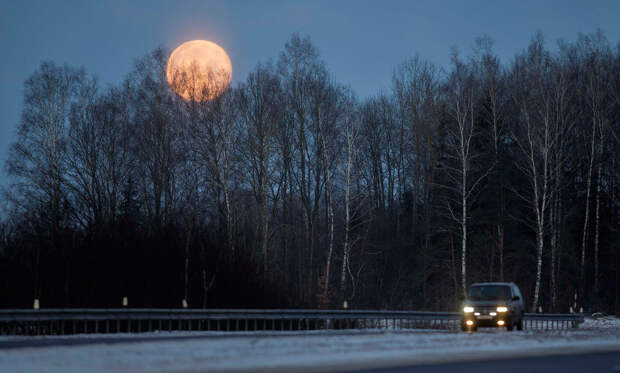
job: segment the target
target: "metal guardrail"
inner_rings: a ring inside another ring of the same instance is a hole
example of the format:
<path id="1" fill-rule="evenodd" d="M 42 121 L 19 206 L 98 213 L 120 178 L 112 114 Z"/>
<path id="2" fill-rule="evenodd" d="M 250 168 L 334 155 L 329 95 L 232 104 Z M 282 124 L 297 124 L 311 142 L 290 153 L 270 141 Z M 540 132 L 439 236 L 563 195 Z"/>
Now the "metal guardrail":
<path id="1" fill-rule="evenodd" d="M 459 329 L 461 313 L 455 312 L 394 311 L 352 310 L 299 310 L 283 309 L 263 310 L 251 309 L 247 310 L 231 309 L 126 309 L 12 309 L 0 310 L 0 334 L 15 334 L 38 335 L 89 333 L 119 333 L 132 332 L 186 330 L 227 331 L 272 331 L 283 330 L 292 331 L 330 329 Z M 531 329 L 548 329 L 575 328 L 583 319 L 583 314 L 525 314 L 523 327 Z"/>
<path id="2" fill-rule="evenodd" d="M 559 314 L 539 313 L 525 313 L 523 321 L 525 329 L 559 329 L 578 328 L 579 324 L 584 322 L 584 314 L 582 313 Z"/>

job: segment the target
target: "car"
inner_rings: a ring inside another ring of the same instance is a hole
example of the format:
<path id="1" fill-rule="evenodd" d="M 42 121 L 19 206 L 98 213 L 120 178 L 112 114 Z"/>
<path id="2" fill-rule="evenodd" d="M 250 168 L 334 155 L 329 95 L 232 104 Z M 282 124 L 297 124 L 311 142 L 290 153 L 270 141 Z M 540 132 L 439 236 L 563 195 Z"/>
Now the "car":
<path id="1" fill-rule="evenodd" d="M 517 285 L 512 282 L 486 282 L 482 283 L 474 283 L 469 287 L 466 298 L 465 296 L 461 305 L 461 331 L 476 331 L 478 327 L 506 327 L 507 331 L 512 331 L 515 326 L 517 330 L 523 330 L 523 325 L 524 305 L 521 293 Z"/>

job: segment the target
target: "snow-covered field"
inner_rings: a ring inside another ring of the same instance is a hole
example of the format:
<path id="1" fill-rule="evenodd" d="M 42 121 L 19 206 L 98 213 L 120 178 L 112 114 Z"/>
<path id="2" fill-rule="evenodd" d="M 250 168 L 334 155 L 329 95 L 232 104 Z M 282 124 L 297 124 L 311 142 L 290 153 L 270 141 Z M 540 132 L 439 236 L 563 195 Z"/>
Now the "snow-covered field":
<path id="1" fill-rule="evenodd" d="M 348 332 L 330 331 L 318 331 L 303 333 L 284 332 L 263 334 L 257 333 L 174 332 L 139 334 L 152 340 L 133 342 L 128 340 L 136 335 L 96 335 L 59 337 L 62 339 L 111 337 L 128 338 L 127 342 L 57 346 L 0 349 L 0 372 L 193 372 L 216 371 L 280 371 L 284 370 L 305 371 L 342 371 L 384 366 L 465 360 L 493 357 L 524 356 L 610 350 L 620 350 L 620 319 L 606 318 L 597 320 L 589 319 L 576 330 L 566 330 L 510 332 L 493 329 L 481 329 L 476 333 L 469 334 L 454 331 L 426 330 L 393 331 L 369 330 Z M 58 337 L 0 337 L 0 342 L 54 338 Z M 174 339 L 161 339 L 161 335 L 178 337 Z M 200 335 L 207 338 L 177 338 Z"/>

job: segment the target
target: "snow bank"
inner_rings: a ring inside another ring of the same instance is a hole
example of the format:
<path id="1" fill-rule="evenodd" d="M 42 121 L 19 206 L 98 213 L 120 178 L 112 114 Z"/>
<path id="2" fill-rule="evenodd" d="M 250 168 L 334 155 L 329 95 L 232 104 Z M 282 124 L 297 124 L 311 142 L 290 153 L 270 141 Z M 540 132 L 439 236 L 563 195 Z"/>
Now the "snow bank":
<path id="1" fill-rule="evenodd" d="M 584 322 L 580 326 L 581 329 L 590 330 L 605 330 L 609 331 L 611 330 L 620 331 L 620 319 L 610 316 L 605 316 L 597 318 L 585 318 Z"/>

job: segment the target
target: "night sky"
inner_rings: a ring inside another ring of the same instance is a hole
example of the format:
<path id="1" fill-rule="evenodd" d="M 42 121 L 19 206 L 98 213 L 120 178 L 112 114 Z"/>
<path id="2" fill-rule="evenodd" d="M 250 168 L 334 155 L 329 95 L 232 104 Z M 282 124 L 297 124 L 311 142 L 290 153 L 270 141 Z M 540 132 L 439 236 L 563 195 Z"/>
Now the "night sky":
<path id="1" fill-rule="evenodd" d="M 172 49 L 186 40 L 203 39 L 214 41 L 226 49 L 233 63 L 233 83 L 241 81 L 258 62 L 277 57 L 284 44 L 293 32 L 309 35 L 339 82 L 351 85 L 359 97 L 363 98 L 390 88 L 392 70 L 407 57 L 417 54 L 443 66 L 448 66 L 451 46 L 455 46 L 465 54 L 469 53 L 477 36 L 487 34 L 494 39 L 496 52 L 504 62 L 509 62 L 516 52 L 526 47 L 536 29 L 543 32 L 548 46 L 552 46 L 560 39 L 575 40 L 579 33 L 589 33 L 601 28 L 613 44 L 620 40 L 620 2 L 616 1 L 362 1 L 106 1 L 46 1 L 0 0 L 0 160 L 3 166 L 0 175 L 0 185 L 7 183 L 4 166 L 9 144 L 13 138 L 22 107 L 23 82 L 44 60 L 84 67 L 99 78 L 102 86 L 119 83 L 132 68 L 133 61 L 161 45 Z"/>

